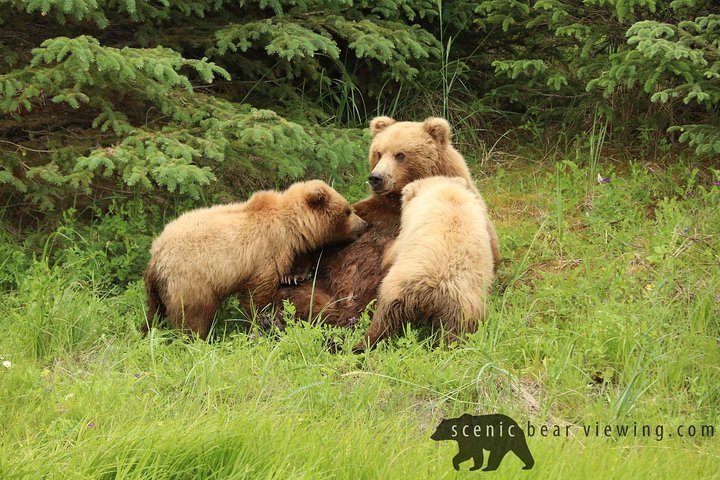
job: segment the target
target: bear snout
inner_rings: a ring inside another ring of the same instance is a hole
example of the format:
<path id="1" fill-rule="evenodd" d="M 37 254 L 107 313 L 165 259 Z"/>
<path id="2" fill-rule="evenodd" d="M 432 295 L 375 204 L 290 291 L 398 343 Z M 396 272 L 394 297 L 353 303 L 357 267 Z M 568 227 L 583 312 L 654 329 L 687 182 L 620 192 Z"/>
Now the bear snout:
<path id="1" fill-rule="evenodd" d="M 351 224 L 351 229 L 353 241 L 357 239 L 369 228 L 369 224 L 360 217 L 353 213 L 350 220 Z"/>
<path id="2" fill-rule="evenodd" d="M 373 171 L 368 178 L 368 183 L 371 187 L 374 193 L 382 195 L 387 193 L 391 191 L 394 185 L 394 182 L 392 176 L 386 173 L 382 173 Z"/>
<path id="3" fill-rule="evenodd" d="M 373 190 L 377 191 L 380 190 L 384 183 L 384 176 L 378 173 L 374 172 L 368 176 L 368 182 Z"/>

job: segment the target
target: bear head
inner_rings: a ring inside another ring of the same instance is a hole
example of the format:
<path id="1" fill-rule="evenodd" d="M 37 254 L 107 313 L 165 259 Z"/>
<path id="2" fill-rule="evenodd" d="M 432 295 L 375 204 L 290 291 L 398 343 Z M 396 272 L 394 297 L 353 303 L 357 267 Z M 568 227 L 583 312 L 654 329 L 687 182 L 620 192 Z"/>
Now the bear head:
<path id="1" fill-rule="evenodd" d="M 451 145 L 451 129 L 449 123 L 441 118 L 431 117 L 422 122 L 398 122 L 389 117 L 376 117 L 370 123 L 370 129 L 373 140 L 371 144 L 369 158 L 371 170 L 368 181 L 374 193 L 380 195 L 399 194 L 406 185 L 416 180 L 432 176 L 460 176 L 471 178 L 463 157 Z"/>
<path id="2" fill-rule="evenodd" d="M 352 207 L 344 197 L 324 182 L 319 180 L 294 183 L 281 195 L 295 207 L 295 221 L 307 243 L 306 248 L 315 249 L 324 245 L 357 239 L 367 228 L 368 224 L 354 212 Z"/>

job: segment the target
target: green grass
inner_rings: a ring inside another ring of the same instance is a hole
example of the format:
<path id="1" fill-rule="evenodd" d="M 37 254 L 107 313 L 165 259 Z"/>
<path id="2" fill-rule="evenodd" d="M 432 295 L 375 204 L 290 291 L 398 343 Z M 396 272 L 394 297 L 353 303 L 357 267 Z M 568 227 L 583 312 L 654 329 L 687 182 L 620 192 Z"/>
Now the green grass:
<path id="1" fill-rule="evenodd" d="M 716 438 L 669 437 L 676 425 L 720 425 L 720 188 L 711 186 L 718 172 L 685 164 L 649 168 L 644 164 L 616 165 L 602 160 L 591 166 L 612 182 L 600 185 L 586 169 L 570 162 L 508 165 L 477 177 L 499 229 L 503 260 L 485 324 L 463 344 L 450 348 L 432 348 L 422 330 L 413 329 L 363 356 L 329 353 L 325 347 L 328 336 L 339 337 L 346 349 L 359 339 L 361 331 L 333 332 L 296 321 L 280 336 L 252 336 L 234 330 L 210 343 L 182 340 L 167 331 L 156 331 L 143 340 L 135 329 L 144 317 L 144 291 L 139 277 L 124 287 L 108 287 L 96 273 L 97 251 L 85 262 L 78 251 L 64 261 L 21 261 L 10 244 L 2 250 L 15 252 L 2 278 L 6 287 L 0 298 L 0 356 L 12 366 L 0 368 L 0 478 L 480 478 L 694 478 L 718 478 L 720 443 Z M 470 461 L 456 475 L 450 462 L 457 450 L 455 442 L 433 442 L 429 437 L 441 419 L 466 413 L 507 413 L 522 425 L 571 425 L 571 438 L 528 438 L 537 466 L 525 472 L 519 459 L 508 454 L 497 473 L 468 472 Z M 609 424 L 664 425 L 665 438 L 586 438 L 582 425 Z M 223 316 L 239 317 L 231 301 Z"/>

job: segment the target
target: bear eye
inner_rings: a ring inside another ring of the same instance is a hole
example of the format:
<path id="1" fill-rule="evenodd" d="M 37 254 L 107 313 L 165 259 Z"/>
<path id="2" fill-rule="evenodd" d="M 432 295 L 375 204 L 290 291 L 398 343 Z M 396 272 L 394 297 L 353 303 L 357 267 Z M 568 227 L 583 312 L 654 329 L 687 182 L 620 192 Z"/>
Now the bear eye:
<path id="1" fill-rule="evenodd" d="M 345 213 L 346 216 L 350 216 L 352 212 L 352 211 L 349 207 L 347 208 L 346 208 L 344 213 Z"/>
<path id="2" fill-rule="evenodd" d="M 375 152 L 375 156 L 377 160 L 380 160 L 381 156 L 382 158 L 382 153 L 378 151 L 379 152 Z"/>
<path id="3" fill-rule="evenodd" d="M 405 154 L 401 152 L 395 154 L 395 159 L 398 161 L 403 161 L 405 158 Z"/>

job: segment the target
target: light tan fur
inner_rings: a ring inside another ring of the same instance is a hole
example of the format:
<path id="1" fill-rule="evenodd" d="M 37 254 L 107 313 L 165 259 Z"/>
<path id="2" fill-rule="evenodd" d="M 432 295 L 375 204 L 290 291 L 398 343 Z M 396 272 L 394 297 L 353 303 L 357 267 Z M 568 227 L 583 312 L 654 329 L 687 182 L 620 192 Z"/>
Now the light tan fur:
<path id="1" fill-rule="evenodd" d="M 494 278 L 493 259 L 486 207 L 477 189 L 465 178 L 435 176 L 410 183 L 402 191 L 402 222 L 399 237 L 386 250 L 383 262 L 391 267 L 380 285 L 376 312 L 364 339 L 353 350 L 360 352 L 400 329 L 405 323 L 423 323 L 429 321 L 436 327 L 444 329 L 448 341 L 476 330 L 478 321 L 484 317 L 485 305 Z"/>
<path id="2" fill-rule="evenodd" d="M 231 294 L 240 293 L 245 306 L 252 304 L 262 307 L 269 303 L 279 284 L 282 275 L 287 274 L 296 255 L 333 243 L 350 240 L 357 237 L 366 227 L 366 223 L 355 214 L 349 204 L 343 197 L 324 182 L 315 180 L 293 184 L 284 192 L 264 191 L 255 193 L 247 202 L 215 206 L 187 212 L 168 224 L 152 245 L 150 262 L 145 274 L 145 279 L 150 307 L 144 331 L 149 328 L 158 309 L 167 316 L 173 326 L 206 338 L 216 311 L 223 299 Z"/>
<path id="3" fill-rule="evenodd" d="M 441 118 L 431 117 L 422 122 L 398 122 L 389 117 L 376 117 L 370 123 L 371 134 L 373 138 L 369 155 L 371 169 L 370 180 L 375 193 L 385 195 L 399 194 L 403 187 L 413 180 L 436 176 L 460 176 L 468 182 L 472 190 L 477 194 L 483 210 L 488 211 L 484 201 L 475 186 L 464 158 L 453 146 L 451 140 L 451 129 L 449 123 Z M 497 233 L 492 222 L 488 222 L 487 226 L 491 244 L 493 264 L 496 270 L 500 259 Z M 372 184 L 374 176 L 376 184 Z"/>

